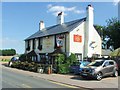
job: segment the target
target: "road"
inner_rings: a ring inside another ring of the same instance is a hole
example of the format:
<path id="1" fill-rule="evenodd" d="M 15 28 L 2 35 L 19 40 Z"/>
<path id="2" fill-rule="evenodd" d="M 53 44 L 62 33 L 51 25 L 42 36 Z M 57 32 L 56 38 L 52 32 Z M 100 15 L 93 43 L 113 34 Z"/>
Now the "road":
<path id="1" fill-rule="evenodd" d="M 33 77 L 33 76 L 27 74 L 23 74 L 16 72 L 10 71 L 10 69 L 8 69 L 2 68 L 2 88 L 68 88 L 68 87 L 61 85 L 56 84 L 50 81 L 42 79 L 37 77 Z"/>
<path id="2" fill-rule="evenodd" d="M 5 88 L 72 88 L 72 89 L 73 90 L 73 88 L 77 88 L 79 87 L 73 86 L 76 85 L 80 87 L 78 88 L 81 90 L 83 90 L 82 86 L 83 87 L 88 88 L 111 88 L 110 90 L 112 90 L 112 88 L 116 88 L 117 88 L 119 84 L 118 83 L 118 79 L 120 79 L 120 76 L 119 78 L 109 77 L 110 78 L 105 78 L 102 80 L 98 82 L 99 81 L 91 80 L 84 80 L 79 77 L 79 78 L 75 76 L 68 75 L 66 76 L 67 75 L 51 74 L 53 75 L 42 74 L 26 71 L 21 70 L 13 68 L 3 66 L 2 71 L 3 71 L 2 74 L 3 78 L 2 76 L 2 87 Z M 90 90 L 88 89 L 84 89 L 85 90 Z M 66 82 L 67 84 L 67 85 L 65 84 Z M 110 89 L 106 89 L 108 90 Z M 57 82 L 58 81 L 60 82 Z"/>

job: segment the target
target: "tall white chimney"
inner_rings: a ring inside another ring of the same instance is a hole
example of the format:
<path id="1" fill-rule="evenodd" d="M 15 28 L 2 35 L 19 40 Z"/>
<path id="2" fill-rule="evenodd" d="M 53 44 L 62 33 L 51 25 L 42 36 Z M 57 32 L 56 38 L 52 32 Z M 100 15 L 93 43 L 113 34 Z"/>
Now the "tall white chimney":
<path id="1" fill-rule="evenodd" d="M 63 24 L 64 22 L 64 14 L 65 13 L 62 12 L 58 13 L 57 20 L 57 24 Z"/>
<path id="2" fill-rule="evenodd" d="M 45 27 L 45 25 L 43 21 L 40 21 L 39 26 L 39 30 L 43 30 Z"/>
<path id="3" fill-rule="evenodd" d="M 94 20 L 94 16 L 93 11 L 94 10 L 92 6 L 93 5 L 88 5 L 87 9 L 86 7 L 87 13 L 87 19 L 88 25 L 88 29 L 92 29 L 90 28 L 93 27 Z"/>
<path id="4" fill-rule="evenodd" d="M 85 56 L 91 57 L 93 52 L 92 48 L 90 47 L 92 46 L 90 46 L 93 41 L 93 38 L 96 38 L 94 36 L 93 29 L 94 17 L 93 10 L 94 10 L 92 6 L 93 5 L 88 5 L 86 9 L 86 13 L 87 15 L 86 20 L 86 24 L 85 37 L 85 48 L 86 52 L 85 50 Z"/>

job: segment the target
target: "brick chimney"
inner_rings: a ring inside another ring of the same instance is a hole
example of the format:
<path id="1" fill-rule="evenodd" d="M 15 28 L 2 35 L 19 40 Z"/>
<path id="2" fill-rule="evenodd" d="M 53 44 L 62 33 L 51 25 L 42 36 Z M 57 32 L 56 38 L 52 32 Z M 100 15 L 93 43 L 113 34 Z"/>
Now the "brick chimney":
<path id="1" fill-rule="evenodd" d="M 39 30 L 43 30 L 45 27 L 45 25 L 43 21 L 40 21 L 39 26 Z"/>
<path id="2" fill-rule="evenodd" d="M 62 12 L 58 13 L 57 20 L 57 24 L 63 24 L 64 22 L 64 14 L 65 13 Z"/>

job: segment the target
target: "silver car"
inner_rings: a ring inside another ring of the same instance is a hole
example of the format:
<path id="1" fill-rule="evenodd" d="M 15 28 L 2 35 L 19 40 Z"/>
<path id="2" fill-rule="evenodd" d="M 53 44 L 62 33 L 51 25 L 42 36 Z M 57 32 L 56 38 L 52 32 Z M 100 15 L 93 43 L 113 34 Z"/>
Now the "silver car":
<path id="1" fill-rule="evenodd" d="M 92 77 L 98 80 L 101 80 L 103 78 L 101 77 L 112 75 L 116 77 L 118 76 L 118 68 L 116 62 L 113 60 L 95 60 L 95 61 L 90 63 L 90 64 L 85 67 L 81 69 L 80 74 L 82 77 Z"/>

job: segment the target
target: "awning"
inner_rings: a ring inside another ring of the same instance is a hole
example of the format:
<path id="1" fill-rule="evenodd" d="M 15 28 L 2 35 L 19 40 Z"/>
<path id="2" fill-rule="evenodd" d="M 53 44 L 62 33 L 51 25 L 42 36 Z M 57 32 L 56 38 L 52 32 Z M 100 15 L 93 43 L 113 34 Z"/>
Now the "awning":
<path id="1" fill-rule="evenodd" d="M 47 55 L 53 56 L 57 56 L 59 54 L 64 54 L 62 50 L 60 49 L 62 48 L 58 48 L 56 49 L 51 53 L 50 53 Z"/>
<path id="2" fill-rule="evenodd" d="M 36 52 L 33 50 L 30 52 L 26 54 L 29 56 L 37 56 Z"/>

